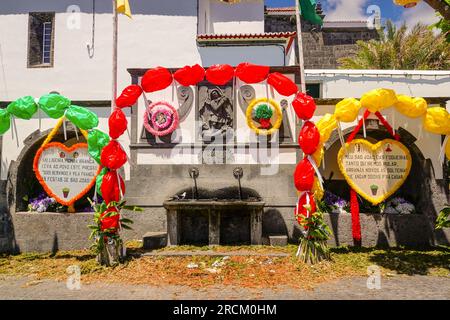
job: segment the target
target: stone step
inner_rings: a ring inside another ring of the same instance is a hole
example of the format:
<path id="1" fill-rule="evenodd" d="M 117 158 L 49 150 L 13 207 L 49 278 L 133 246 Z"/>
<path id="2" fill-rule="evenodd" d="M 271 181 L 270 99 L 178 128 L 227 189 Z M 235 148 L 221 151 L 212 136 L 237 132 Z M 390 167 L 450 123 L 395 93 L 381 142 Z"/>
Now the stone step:
<path id="1" fill-rule="evenodd" d="M 143 248 L 146 250 L 153 250 L 162 248 L 166 246 L 167 246 L 167 233 L 165 232 L 147 232 L 143 237 Z"/>
<path id="2" fill-rule="evenodd" d="M 288 242 L 288 236 L 286 235 L 271 235 L 269 236 L 268 237 L 270 246 L 287 246 Z"/>

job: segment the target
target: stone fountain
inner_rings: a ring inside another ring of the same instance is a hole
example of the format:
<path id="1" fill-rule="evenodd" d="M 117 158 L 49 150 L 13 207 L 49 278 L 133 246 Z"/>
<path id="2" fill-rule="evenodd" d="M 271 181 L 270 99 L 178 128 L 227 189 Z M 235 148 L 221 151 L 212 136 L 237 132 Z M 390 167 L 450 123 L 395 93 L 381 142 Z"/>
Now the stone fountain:
<path id="1" fill-rule="evenodd" d="M 198 168 L 190 168 L 189 174 L 193 181 L 192 189 L 187 189 L 163 203 L 167 213 L 167 244 L 171 246 L 185 244 L 206 244 L 210 245 L 231 244 L 243 244 L 262 245 L 262 215 L 265 204 L 257 194 L 249 189 L 242 188 L 241 181 L 243 174 L 243 168 L 238 167 L 233 170 L 233 175 L 238 181 L 237 191 L 234 187 L 210 191 L 198 189 L 197 182 L 200 173 Z"/>

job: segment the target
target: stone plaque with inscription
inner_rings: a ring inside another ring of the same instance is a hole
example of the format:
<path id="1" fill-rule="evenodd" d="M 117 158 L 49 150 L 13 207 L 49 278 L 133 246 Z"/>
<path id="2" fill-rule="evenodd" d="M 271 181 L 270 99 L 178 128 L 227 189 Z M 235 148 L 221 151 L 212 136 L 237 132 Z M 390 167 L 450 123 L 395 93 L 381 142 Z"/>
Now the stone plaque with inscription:
<path id="1" fill-rule="evenodd" d="M 362 139 L 358 139 L 353 141 L 344 148 L 341 149 L 338 155 L 338 162 L 340 169 L 346 180 L 353 189 L 364 198 L 373 204 L 376 205 L 384 201 L 399 189 L 409 175 L 412 162 L 409 150 L 402 144 L 396 140 L 386 139 L 374 144 Z"/>

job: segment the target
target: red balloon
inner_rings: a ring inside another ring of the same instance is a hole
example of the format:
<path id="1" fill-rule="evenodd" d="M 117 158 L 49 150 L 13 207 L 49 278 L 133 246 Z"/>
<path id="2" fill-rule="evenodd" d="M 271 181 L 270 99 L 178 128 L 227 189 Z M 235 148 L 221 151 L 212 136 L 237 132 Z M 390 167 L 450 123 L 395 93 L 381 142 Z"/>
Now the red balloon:
<path id="1" fill-rule="evenodd" d="M 142 90 L 140 86 L 138 85 L 130 85 L 123 90 L 121 94 L 116 100 L 116 106 L 120 108 L 129 107 L 135 104 L 137 100 L 140 96 L 142 94 Z"/>
<path id="2" fill-rule="evenodd" d="M 282 74 L 277 72 L 276 72 L 269 74 L 267 82 L 280 94 L 284 96 L 290 96 L 296 93 L 297 93 L 298 89 L 297 85 L 290 79 Z"/>
<path id="3" fill-rule="evenodd" d="M 306 120 L 307 120 L 311 119 L 314 114 L 316 109 L 316 105 L 314 100 L 312 97 L 301 92 L 298 92 L 295 98 L 292 103 L 292 104 L 297 115 L 299 119 Z"/>
<path id="4" fill-rule="evenodd" d="M 270 67 L 266 66 L 262 66 L 249 63 L 242 63 L 237 66 L 235 73 L 238 78 L 243 81 L 250 84 L 257 83 L 264 81 L 267 77 L 269 73 L 270 69 Z"/>
<path id="5" fill-rule="evenodd" d="M 304 158 L 297 166 L 295 171 L 294 174 L 294 183 L 297 190 L 301 192 L 304 191 L 311 191 L 313 188 L 315 172 L 313 167 L 310 162 L 307 158 Z"/>
<path id="6" fill-rule="evenodd" d="M 198 83 L 204 79 L 205 75 L 205 70 L 199 65 L 197 64 L 193 66 L 186 66 L 178 70 L 174 73 L 174 79 L 182 85 L 185 86 L 189 86 L 198 84 Z"/>
<path id="7" fill-rule="evenodd" d="M 173 80 L 172 75 L 169 70 L 163 67 L 158 67 L 153 69 L 149 69 L 143 76 L 141 81 L 141 85 L 142 89 L 146 92 L 153 92 L 165 89 L 171 84 Z"/>
<path id="8" fill-rule="evenodd" d="M 308 155 L 312 155 L 317 149 L 318 146 L 320 142 L 320 135 L 319 131 L 314 123 L 310 121 L 306 121 L 308 122 L 305 122 L 301 130 L 299 137 L 299 144 L 303 152 Z"/>
<path id="9" fill-rule="evenodd" d="M 295 210 L 295 215 L 297 219 L 297 221 L 301 224 L 303 220 L 303 217 L 307 217 L 311 216 L 311 214 L 316 212 L 317 209 L 315 201 L 313 196 L 310 192 L 306 192 L 300 197 L 298 201 L 298 205 Z M 304 206 L 308 204 L 308 200 L 309 201 L 310 209 L 312 210 L 306 210 L 308 209 Z M 304 227 L 307 229 L 307 226 Z"/>
<path id="10" fill-rule="evenodd" d="M 223 85 L 229 82 L 234 76 L 234 70 L 232 66 L 225 64 L 221 64 L 223 65 L 214 65 L 210 67 L 206 70 L 206 77 L 207 81 L 213 84 L 218 85 Z"/>
<path id="11" fill-rule="evenodd" d="M 110 233 L 116 233 L 120 226 L 120 215 L 115 207 L 111 207 L 101 214 L 100 222 L 101 224 L 101 230 L 103 231 L 107 229 L 115 229 L 110 231 L 112 232 Z M 109 213 L 113 212 L 118 213 L 116 214 L 108 217 L 104 217 Z"/>
<path id="12" fill-rule="evenodd" d="M 125 132 L 127 128 L 128 122 L 124 113 L 121 108 L 115 108 L 115 109 L 112 113 L 109 118 L 109 134 L 112 139 L 116 139 L 118 138 Z"/>
<path id="13" fill-rule="evenodd" d="M 123 196 L 125 193 L 125 184 L 122 177 L 116 173 L 118 172 L 114 170 L 106 173 L 103 178 L 101 186 L 102 197 L 108 205 L 111 201 L 117 202 L 121 200 L 121 195 Z M 119 179 L 120 181 L 120 189 L 119 186 Z"/>
<path id="14" fill-rule="evenodd" d="M 111 140 L 101 151 L 101 165 L 112 170 L 116 170 L 122 167 L 127 161 L 127 156 L 125 152 L 122 148 L 120 144 L 116 140 Z"/>

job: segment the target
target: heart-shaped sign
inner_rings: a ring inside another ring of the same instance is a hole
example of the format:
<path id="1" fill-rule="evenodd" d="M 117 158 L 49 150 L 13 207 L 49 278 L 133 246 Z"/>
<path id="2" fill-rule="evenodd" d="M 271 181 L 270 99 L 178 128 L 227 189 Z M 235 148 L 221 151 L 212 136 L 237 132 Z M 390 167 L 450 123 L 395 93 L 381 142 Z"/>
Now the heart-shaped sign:
<path id="1" fill-rule="evenodd" d="M 88 152 L 88 145 L 85 143 L 79 143 L 69 147 L 57 142 L 52 142 L 40 148 L 35 155 L 33 167 L 37 178 L 49 196 L 53 197 L 57 202 L 63 205 L 70 206 L 76 201 L 83 197 L 93 186 L 96 178 L 100 171 L 100 167 L 90 156 Z"/>
<path id="2" fill-rule="evenodd" d="M 339 151 L 338 158 L 339 167 L 349 185 L 360 195 L 374 205 L 376 205 L 384 201 L 398 190 L 406 180 L 411 170 L 412 160 L 409 150 L 402 144 L 396 140 L 386 139 L 374 144 L 362 139 L 353 140 L 353 141 Z"/>

